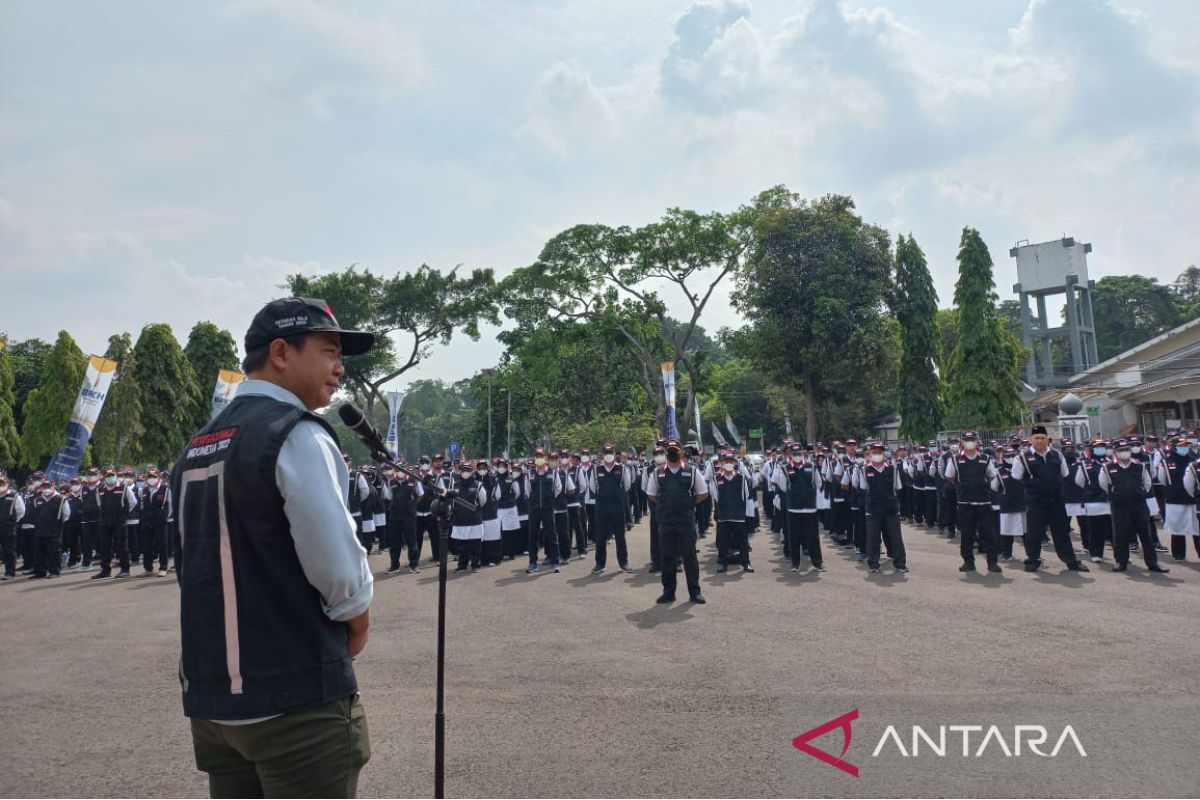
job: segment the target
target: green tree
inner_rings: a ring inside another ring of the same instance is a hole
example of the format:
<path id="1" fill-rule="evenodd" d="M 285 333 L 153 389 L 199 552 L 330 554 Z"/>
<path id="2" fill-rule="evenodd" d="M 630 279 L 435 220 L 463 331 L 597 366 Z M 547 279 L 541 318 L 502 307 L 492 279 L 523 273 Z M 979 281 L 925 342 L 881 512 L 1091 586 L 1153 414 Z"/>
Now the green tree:
<path id="1" fill-rule="evenodd" d="M 783 201 L 778 195 L 763 203 L 754 228 L 754 246 L 747 267 L 739 276 L 734 302 L 750 322 L 738 349 L 781 384 L 803 392 L 805 399 L 804 433 L 811 442 L 818 436 L 819 407 L 828 404 L 833 411 L 829 431 L 843 432 L 842 415 L 831 405 L 857 402 L 873 392 L 872 383 L 884 377 L 894 381 L 895 363 L 889 360 L 894 335 L 885 333 L 884 318 L 885 300 L 890 295 L 891 251 L 888 232 L 861 221 L 849 196 L 829 195 L 811 203 L 790 195 Z"/>
<path id="2" fill-rule="evenodd" d="M 1175 279 L 1170 288 L 1175 300 L 1181 322 L 1192 319 L 1200 314 L 1200 268 L 1195 265 L 1190 265 Z"/>
<path id="3" fill-rule="evenodd" d="M 893 309 L 901 328 L 902 353 L 898 370 L 897 403 L 901 418 L 900 437 L 921 442 L 931 438 L 941 429 L 942 421 L 940 382 L 936 367 L 938 358 L 937 317 L 937 296 L 924 254 L 911 234 L 906 239 L 902 234 L 898 239 L 896 249 L 896 270 Z"/>
<path id="4" fill-rule="evenodd" d="M 138 445 L 143 429 L 141 420 L 142 406 L 142 392 L 137 380 L 132 338 L 128 332 L 109 336 L 105 357 L 118 363 L 109 392 L 92 436 L 91 443 L 96 463 L 104 466 L 129 464 L 136 458 Z"/>
<path id="5" fill-rule="evenodd" d="M 200 397 L 193 370 L 168 324 L 148 324 L 142 330 L 133 351 L 134 358 L 133 373 L 140 391 L 142 432 L 137 448 L 138 457 L 145 462 L 169 466 L 179 454 L 187 438 L 195 432 L 189 426 Z"/>
<path id="6" fill-rule="evenodd" d="M 23 464 L 31 469 L 41 468 L 53 453 L 66 444 L 68 423 L 86 373 L 87 359 L 68 332 L 62 330 L 43 364 L 37 387 L 30 391 L 23 407 L 23 425 L 21 431 L 21 459 Z"/>
<path id="7" fill-rule="evenodd" d="M 1018 420 L 1021 412 L 1018 370 L 1022 347 L 997 313 L 992 259 L 977 230 L 968 227 L 963 230 L 958 257 L 959 273 L 954 299 L 959 325 L 957 341 L 950 357 L 946 377 L 946 397 L 947 421 L 951 426 L 995 429 L 1009 426 Z"/>
<path id="8" fill-rule="evenodd" d="M 293 295 L 319 297 L 329 303 L 343 327 L 370 330 L 377 335 L 377 344 L 369 353 L 345 359 L 345 380 L 354 394 L 363 401 L 368 412 L 373 412 L 375 404 L 386 405 L 381 388 L 429 357 L 434 343 L 448 344 L 457 333 L 478 341 L 481 321 L 499 325 L 493 270 L 476 268 L 467 277 L 459 276 L 457 267 L 444 273 L 423 263 L 419 268 L 386 279 L 367 270 L 360 271 L 354 265 L 341 272 L 315 276 L 293 275 L 287 278 L 287 286 Z"/>
<path id="9" fill-rule="evenodd" d="M 15 395 L 13 390 L 14 378 L 11 366 L 6 339 L 0 338 L 0 465 L 6 467 L 15 465 L 19 451 L 19 437 L 14 415 Z"/>
<path id="10" fill-rule="evenodd" d="M 192 431 L 198 431 L 210 420 L 212 408 L 209 399 L 220 369 L 236 370 L 240 367 L 236 343 L 231 333 L 206 320 L 195 324 L 190 333 L 184 351 L 193 372 L 200 395 L 200 402 L 195 406 L 187 427 Z"/>
<path id="11" fill-rule="evenodd" d="M 1158 284 L 1157 279 L 1139 275 L 1109 276 L 1097 281 L 1092 296 L 1098 355 L 1101 361 L 1111 358 L 1177 325 L 1181 318 L 1170 288 Z"/>
<path id="12" fill-rule="evenodd" d="M 14 381 L 13 385 L 14 401 L 13 406 L 15 423 L 18 430 L 22 430 L 24 422 L 23 408 L 30 392 L 38 386 L 44 364 L 53 347 L 50 343 L 35 338 L 9 342 L 8 350 Z"/>

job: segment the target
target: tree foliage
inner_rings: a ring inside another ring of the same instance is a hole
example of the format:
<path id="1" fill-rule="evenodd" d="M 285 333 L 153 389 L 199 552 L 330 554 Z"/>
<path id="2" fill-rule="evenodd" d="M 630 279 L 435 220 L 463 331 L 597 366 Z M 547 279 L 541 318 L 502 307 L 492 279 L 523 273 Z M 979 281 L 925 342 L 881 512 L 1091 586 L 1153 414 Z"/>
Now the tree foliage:
<path id="1" fill-rule="evenodd" d="M 202 428 L 211 418 L 211 405 L 207 400 L 215 386 L 219 370 L 237 370 L 239 366 L 237 346 L 232 334 L 207 320 L 195 324 L 190 332 L 184 352 L 193 372 L 201 400 L 196 405 L 187 426 L 193 432 Z"/>
<path id="2" fill-rule="evenodd" d="M 14 379 L 6 340 L 0 340 L 0 466 L 8 466 L 16 463 L 19 450 L 19 436 L 15 421 L 14 410 L 15 402 Z"/>
<path id="3" fill-rule="evenodd" d="M 142 408 L 141 389 L 137 381 L 132 338 L 128 332 L 109 336 L 105 358 L 116 361 L 118 365 L 107 397 L 91 439 L 91 443 L 96 463 L 106 466 L 115 466 L 131 464 L 137 455 L 137 448 L 143 429 L 141 418 Z"/>
<path id="4" fill-rule="evenodd" d="M 136 450 L 142 461 L 168 466 L 180 453 L 186 440 L 196 431 L 189 427 L 201 398 L 192 368 L 170 327 L 165 324 L 149 324 L 143 328 L 133 349 L 134 360 L 133 373 L 140 391 L 142 434 Z"/>
<path id="5" fill-rule="evenodd" d="M 1170 289 L 1159 284 L 1157 279 L 1139 275 L 1108 276 L 1096 282 L 1092 297 L 1098 355 L 1101 361 L 1111 358 L 1179 324 L 1181 316 Z"/>
<path id="6" fill-rule="evenodd" d="M 21 431 L 21 459 L 23 464 L 32 469 L 42 468 L 53 453 L 66 444 L 68 423 L 86 373 L 87 359 L 68 332 L 60 331 L 55 343 L 43 362 L 37 385 L 29 393 L 23 407 L 23 423 Z"/>
<path id="7" fill-rule="evenodd" d="M 777 195 L 762 204 L 754 229 L 755 242 L 747 268 L 739 277 L 735 301 L 748 320 L 748 345 L 740 349 L 780 383 L 798 389 L 806 396 L 804 433 L 809 441 L 817 438 L 819 410 L 836 404 L 846 411 L 855 403 L 873 402 L 874 386 L 895 378 L 894 361 L 889 361 L 889 347 L 895 344 L 895 334 L 884 325 L 885 300 L 890 296 L 891 251 L 887 231 L 861 221 L 849 196 L 829 195 L 813 202 Z M 876 416 L 873 408 L 860 418 Z"/>
<path id="8" fill-rule="evenodd" d="M 1000 318 L 996 308 L 992 259 L 977 230 L 968 227 L 963 230 L 958 257 L 959 275 L 955 290 L 954 300 L 959 323 L 957 341 L 949 359 L 946 377 L 946 397 L 947 421 L 950 426 L 990 429 L 1006 427 L 1018 421 L 1021 410 L 1018 373 L 1021 346 Z"/>
<path id="9" fill-rule="evenodd" d="M 938 360 L 937 313 L 937 296 L 924 254 L 911 234 L 907 237 L 899 236 L 896 249 L 896 269 L 893 309 L 901 329 L 902 354 L 900 359 L 896 393 L 901 422 L 900 438 L 921 441 L 933 437 L 942 427 L 941 388 L 936 366 Z"/>
<path id="10" fill-rule="evenodd" d="M 13 376 L 14 412 L 14 421 L 18 430 L 23 430 L 24 420 L 24 405 L 30 392 L 38 386 L 44 364 L 52 349 L 53 344 L 34 338 L 20 341 L 10 341 L 8 349 Z"/>
<path id="11" fill-rule="evenodd" d="M 424 264 L 417 269 L 387 278 L 352 265 L 342 272 L 311 276 L 297 274 L 288 277 L 287 286 L 293 295 L 319 297 L 329 303 L 343 327 L 373 331 L 377 337 L 376 346 L 367 354 L 345 358 L 345 382 L 372 412 L 376 402 L 385 405 L 382 387 L 429 357 L 434 344 L 448 344 L 456 334 L 464 334 L 475 341 L 479 338 L 481 321 L 499 325 L 493 270 L 477 268 L 465 277 L 458 274 L 458 266 L 445 273 Z"/>

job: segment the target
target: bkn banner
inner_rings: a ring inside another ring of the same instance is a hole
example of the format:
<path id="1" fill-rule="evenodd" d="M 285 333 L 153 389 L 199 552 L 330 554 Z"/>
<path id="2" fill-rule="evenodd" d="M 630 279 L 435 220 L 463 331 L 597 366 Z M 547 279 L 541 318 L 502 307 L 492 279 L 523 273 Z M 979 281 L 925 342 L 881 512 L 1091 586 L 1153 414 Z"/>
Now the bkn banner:
<path id="1" fill-rule="evenodd" d="M 102 409 L 118 365 L 116 361 L 93 355 L 89 359 L 86 375 L 71 416 L 67 431 L 67 444 L 56 452 L 45 472 L 48 479 L 52 481 L 68 480 L 77 474 L 88 442 Z"/>

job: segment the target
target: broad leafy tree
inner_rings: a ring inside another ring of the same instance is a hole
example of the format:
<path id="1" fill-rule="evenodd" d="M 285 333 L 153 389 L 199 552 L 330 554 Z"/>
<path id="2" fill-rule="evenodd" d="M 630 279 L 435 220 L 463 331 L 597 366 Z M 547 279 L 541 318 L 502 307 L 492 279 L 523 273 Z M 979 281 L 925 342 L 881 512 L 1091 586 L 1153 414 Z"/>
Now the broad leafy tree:
<path id="1" fill-rule="evenodd" d="M 893 298 L 893 310 L 901 328 L 901 355 L 897 385 L 897 404 L 901 419 L 900 438 L 919 441 L 931 438 L 941 429 L 942 419 L 940 380 L 936 367 L 938 344 L 936 325 L 937 309 L 937 296 L 924 254 L 914 238 L 901 235 L 897 240 L 895 287 Z"/>
<path id="2" fill-rule="evenodd" d="M 19 436 L 14 417 L 15 394 L 13 390 L 14 382 L 6 340 L 0 338 L 0 467 L 9 467 L 16 463 L 19 450 Z"/>
<path id="3" fill-rule="evenodd" d="M 30 391 L 23 407 L 23 424 L 21 430 L 21 459 L 23 464 L 31 469 L 43 468 L 53 453 L 66 444 L 68 423 L 86 373 L 87 359 L 69 333 L 61 330 L 55 343 L 43 362 L 37 387 Z"/>
<path id="4" fill-rule="evenodd" d="M 211 415 L 210 397 L 214 388 L 219 370 L 237 370 L 239 366 L 238 350 L 233 335 L 227 330 L 221 329 L 210 321 L 197 322 L 190 332 L 184 352 L 195 376 L 201 400 L 196 406 L 187 427 L 194 432 L 207 424 Z"/>
<path id="5" fill-rule="evenodd" d="M 133 373 L 140 392 L 142 433 L 137 449 L 140 460 L 166 466 L 177 458 L 187 440 L 195 431 L 190 426 L 201 398 L 192 367 L 169 326 L 165 324 L 148 324 L 142 330 L 133 349 L 134 360 Z"/>
<path id="6" fill-rule="evenodd" d="M 951 426 L 990 429 L 1007 427 L 1019 419 L 1021 408 L 1018 371 L 1022 348 L 998 314 L 991 256 L 977 230 L 968 227 L 963 230 L 958 257 L 959 274 L 954 297 L 959 334 L 949 360 L 946 378 L 946 398 L 947 420 Z"/>
<path id="7" fill-rule="evenodd" d="M 141 418 L 142 408 L 141 389 L 137 381 L 132 338 L 128 332 L 110 336 L 105 358 L 116 361 L 118 365 L 105 403 L 93 434 L 91 444 L 96 463 L 104 467 L 111 466 L 117 467 L 132 463 L 137 455 L 137 446 L 143 430 Z"/>
<path id="8" fill-rule="evenodd" d="M 1093 309 L 1099 359 L 1103 361 L 1121 353 L 1177 325 L 1182 320 L 1171 289 L 1158 283 L 1157 279 L 1139 275 L 1109 276 L 1097 281 L 1093 293 Z"/>

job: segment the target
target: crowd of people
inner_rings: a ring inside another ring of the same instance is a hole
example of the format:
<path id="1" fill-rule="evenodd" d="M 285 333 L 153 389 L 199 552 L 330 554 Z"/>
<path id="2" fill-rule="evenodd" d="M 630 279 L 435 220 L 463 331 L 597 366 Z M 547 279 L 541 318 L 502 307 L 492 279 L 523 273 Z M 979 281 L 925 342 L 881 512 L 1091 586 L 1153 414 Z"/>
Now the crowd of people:
<path id="1" fill-rule="evenodd" d="M 1160 552 L 1183 561 L 1189 536 L 1200 555 L 1200 505 L 1194 432 L 1078 443 L 1065 438 L 1053 446 L 1043 427 L 1026 438 L 984 442 L 972 431 L 925 444 L 885 446 L 881 441 L 787 442 L 753 459 L 727 448 L 705 456 L 696 447 L 663 438 L 643 453 L 621 452 L 609 443 L 596 450 L 538 450 L 528 457 L 452 461 L 440 455 L 422 456 L 413 468 L 351 467 L 347 504 L 363 548 L 389 554 L 388 573 L 419 572 L 426 539 L 432 563 L 441 556 L 434 498 L 448 492 L 471 502 L 451 507 L 449 551 L 457 573 L 526 558 L 530 575 L 591 556 L 594 575 L 606 571 L 611 541 L 619 571 L 632 572 L 627 535 L 645 517 L 650 521 L 650 572 L 662 574 L 664 602 L 674 598 L 676 572 L 683 568 L 691 600 L 701 602 L 697 542 L 715 528 L 718 573 L 734 567 L 751 573 L 752 536 L 766 527 L 777 540 L 791 569 L 824 571 L 821 531 L 835 547 L 853 551 L 871 573 L 879 572 L 885 558 L 897 572 L 908 572 L 901 521 L 959 541 L 963 572 L 974 572 L 980 555 L 989 571 L 999 572 L 1021 540 L 1024 570 L 1038 570 L 1048 544 L 1069 570 L 1088 571 L 1085 559 L 1101 564 L 1111 546 L 1114 572 L 1127 571 L 1132 553 L 1139 552 L 1149 572 L 1162 572 Z M 90 469 L 83 475 L 57 484 L 36 472 L 19 488 L 0 475 L 0 545 L 6 581 L 23 571 L 30 579 L 55 578 L 64 570 L 95 573 L 91 579 L 126 578 L 140 559 L 143 577 L 166 577 L 172 569 L 173 499 L 165 470 Z M 1085 556 L 1078 556 L 1072 539 L 1072 518 Z"/>

